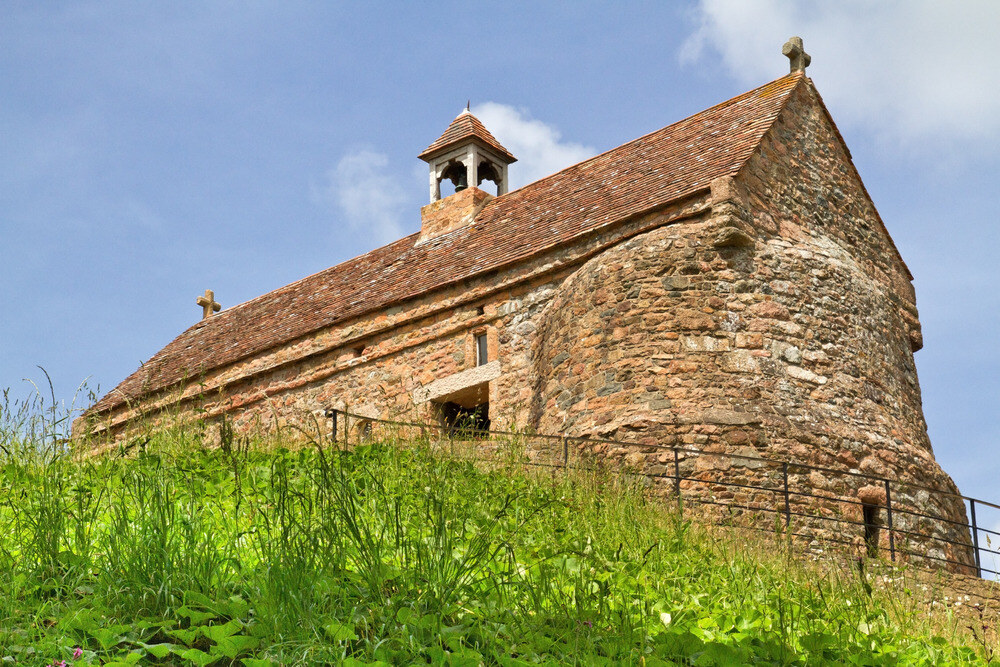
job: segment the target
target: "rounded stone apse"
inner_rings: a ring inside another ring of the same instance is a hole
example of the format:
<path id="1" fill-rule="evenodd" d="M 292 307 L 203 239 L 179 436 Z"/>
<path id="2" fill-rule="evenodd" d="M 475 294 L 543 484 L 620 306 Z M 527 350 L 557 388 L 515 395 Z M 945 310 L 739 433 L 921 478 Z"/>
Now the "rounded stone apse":
<path id="1" fill-rule="evenodd" d="M 704 513 L 711 519 L 791 532 L 823 549 L 822 541 L 894 555 L 899 559 L 920 557 L 964 572 L 974 562 L 964 505 L 951 478 L 936 465 L 926 431 L 911 344 L 912 335 L 897 300 L 863 270 L 839 244 L 816 233 L 793 242 L 783 238 L 755 238 L 721 228 L 710 220 L 669 226 L 632 238 L 590 260 L 568 278 L 542 314 L 533 348 L 534 394 L 531 423 L 539 432 L 603 438 L 636 444 L 594 443 L 574 444 L 574 456 L 648 475 L 665 496 L 676 492 L 675 471 L 680 473 L 685 510 Z M 882 528 L 892 519 L 892 537 Z"/>

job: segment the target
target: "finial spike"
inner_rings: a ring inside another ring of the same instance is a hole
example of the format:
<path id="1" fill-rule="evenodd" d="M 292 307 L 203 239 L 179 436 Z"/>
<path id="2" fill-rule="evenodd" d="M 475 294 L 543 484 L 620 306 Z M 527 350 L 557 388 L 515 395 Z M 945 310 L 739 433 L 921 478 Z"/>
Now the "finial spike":
<path id="1" fill-rule="evenodd" d="M 468 99 L 467 102 L 466 111 L 470 111 L 471 103 L 471 99 Z"/>

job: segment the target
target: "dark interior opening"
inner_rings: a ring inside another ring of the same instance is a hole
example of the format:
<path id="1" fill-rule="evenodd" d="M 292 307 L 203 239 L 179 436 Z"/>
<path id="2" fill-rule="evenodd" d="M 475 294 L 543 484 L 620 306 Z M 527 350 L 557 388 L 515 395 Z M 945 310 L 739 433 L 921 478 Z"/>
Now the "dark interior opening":
<path id="1" fill-rule="evenodd" d="M 472 407 L 465 407 L 453 402 L 448 402 L 441 405 L 441 417 L 444 424 L 447 428 L 448 435 L 454 437 L 468 437 L 472 438 L 485 437 L 486 433 L 490 428 L 489 407 L 488 402 Z"/>
<path id="2" fill-rule="evenodd" d="M 482 161 L 478 168 L 478 181 L 477 186 L 489 194 L 497 195 L 499 191 L 499 184 L 501 180 L 500 175 L 490 162 Z M 493 188 L 484 187 L 483 184 L 484 181 L 491 181 Z"/>
<path id="3" fill-rule="evenodd" d="M 467 188 L 468 184 L 467 169 L 464 164 L 457 162 L 450 162 L 444 171 L 440 183 L 441 197 L 444 198 Z"/>
<path id="4" fill-rule="evenodd" d="M 879 519 L 879 505 L 863 504 L 862 508 L 863 512 L 864 531 L 865 533 L 864 539 L 868 556 L 872 558 L 877 557 L 878 553 Z"/>

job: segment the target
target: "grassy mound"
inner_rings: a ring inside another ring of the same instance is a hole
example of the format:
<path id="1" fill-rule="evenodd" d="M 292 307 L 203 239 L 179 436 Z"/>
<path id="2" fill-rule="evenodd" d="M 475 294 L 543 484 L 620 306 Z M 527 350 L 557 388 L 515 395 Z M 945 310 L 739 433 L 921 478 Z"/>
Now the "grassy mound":
<path id="1" fill-rule="evenodd" d="M 196 430 L 162 433 L 131 455 L 80 460 L 62 452 L 57 444 L 0 432 L 0 659 L 5 664 L 46 664 L 64 660 L 78 664 L 499 664 L 698 664 L 979 664 L 985 658 L 958 636 L 938 636 L 902 603 L 837 573 L 822 573 L 782 556 L 781 542 L 746 547 L 730 534 L 714 536 L 677 519 L 673 508 L 646 499 L 641 490 L 611 476 L 532 473 L 511 458 L 488 469 L 431 450 L 429 442 L 378 442 L 344 452 L 329 446 L 292 449 L 228 440 L 224 448 L 205 448 Z"/>

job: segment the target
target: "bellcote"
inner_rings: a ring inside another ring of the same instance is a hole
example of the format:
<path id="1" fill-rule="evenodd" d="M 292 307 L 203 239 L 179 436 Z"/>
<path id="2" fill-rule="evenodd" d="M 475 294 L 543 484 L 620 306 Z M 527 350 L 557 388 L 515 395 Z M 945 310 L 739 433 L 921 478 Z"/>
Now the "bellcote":
<path id="1" fill-rule="evenodd" d="M 452 122 L 442 135 L 418 156 L 429 164 L 430 203 L 441 200 L 441 182 L 447 178 L 454 184 L 457 194 L 469 186 L 478 187 L 486 179 L 496 184 L 498 197 L 508 191 L 508 165 L 516 162 L 516 158 L 494 138 L 478 118 L 466 108 Z"/>
<path id="2" fill-rule="evenodd" d="M 508 189 L 508 165 L 516 161 L 515 157 L 497 141 L 481 122 L 466 108 L 452 122 L 441 136 L 418 156 L 429 164 L 430 203 L 421 209 L 421 231 L 417 244 L 422 243 L 473 223 L 477 215 L 493 196 L 479 188 L 485 179 L 495 183 L 498 196 L 506 194 Z M 446 178 L 454 184 L 455 193 L 447 197 L 441 198 L 441 184 Z"/>

